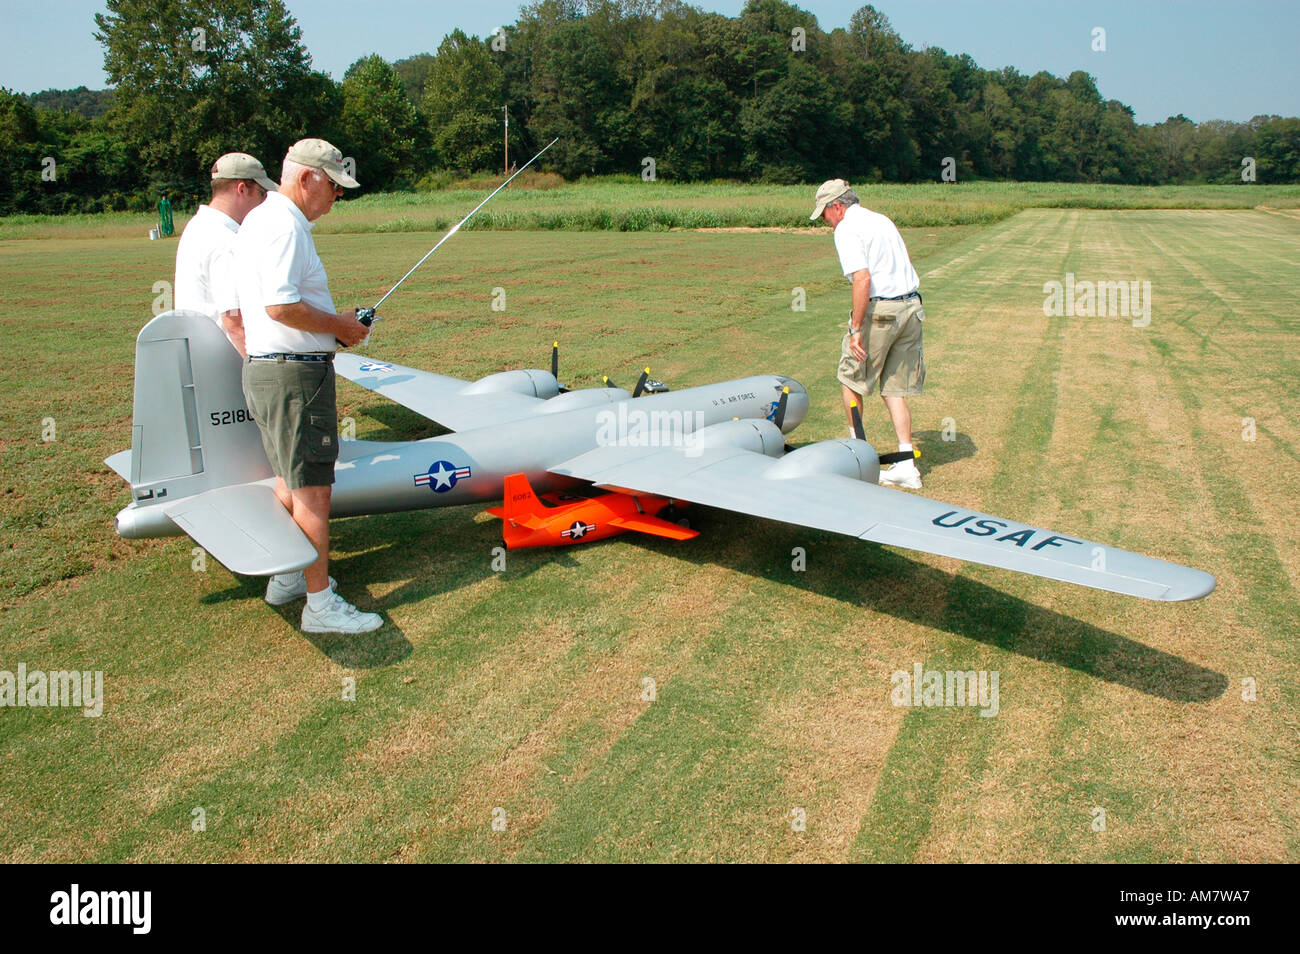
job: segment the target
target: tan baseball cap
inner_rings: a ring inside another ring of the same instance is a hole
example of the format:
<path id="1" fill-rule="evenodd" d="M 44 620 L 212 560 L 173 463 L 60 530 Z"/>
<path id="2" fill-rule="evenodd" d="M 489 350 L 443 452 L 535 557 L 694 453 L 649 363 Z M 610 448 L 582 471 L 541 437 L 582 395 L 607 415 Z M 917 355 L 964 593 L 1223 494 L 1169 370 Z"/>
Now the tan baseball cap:
<path id="1" fill-rule="evenodd" d="M 221 156 L 211 167 L 211 179 L 253 180 L 269 191 L 278 190 L 278 184 L 269 178 L 261 162 L 251 155 L 244 153 L 230 153 Z"/>
<path id="2" fill-rule="evenodd" d="M 845 179 L 833 179 L 825 182 L 817 189 L 815 200 L 816 206 L 809 220 L 818 220 L 822 215 L 826 205 L 838 198 L 851 188 Z"/>
<path id="3" fill-rule="evenodd" d="M 344 170 L 342 153 L 333 145 L 322 139 L 311 138 L 298 141 L 288 151 L 285 159 L 322 170 L 334 183 L 347 188 L 359 188 L 359 182 Z"/>

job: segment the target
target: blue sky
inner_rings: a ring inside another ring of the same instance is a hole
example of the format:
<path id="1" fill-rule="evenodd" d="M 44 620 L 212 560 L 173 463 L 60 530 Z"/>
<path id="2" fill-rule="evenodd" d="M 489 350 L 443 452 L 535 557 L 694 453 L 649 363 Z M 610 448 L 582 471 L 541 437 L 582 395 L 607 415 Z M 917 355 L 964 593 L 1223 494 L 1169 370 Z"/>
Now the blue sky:
<path id="1" fill-rule="evenodd" d="M 904 40 L 916 47 L 935 45 L 954 53 L 968 53 L 985 69 L 1010 65 L 1028 74 L 1044 69 L 1061 76 L 1079 68 L 1095 76 L 1102 94 L 1133 106 L 1138 122 L 1157 122 L 1179 111 L 1198 122 L 1210 119 L 1245 120 L 1260 112 L 1300 116 L 1300 4 L 1292 0 L 1096 0 L 1066 3 L 1055 0 L 880 0 L 874 5 L 887 15 Z M 477 0 L 462 4 L 435 0 L 287 0 L 316 66 L 339 78 L 352 61 L 373 51 L 390 60 L 435 49 L 444 34 L 457 27 L 480 37 L 517 18 L 519 0 Z M 104 10 L 103 0 L 0 0 L 0 86 L 23 92 L 82 86 L 105 87 L 101 46 L 93 39 L 93 13 Z M 798 5 L 816 15 L 823 30 L 845 25 L 861 0 L 807 0 Z M 744 0 L 701 0 L 693 5 L 732 16 L 740 12 Z M 1105 28 L 1107 51 L 1091 50 L 1093 28 Z"/>

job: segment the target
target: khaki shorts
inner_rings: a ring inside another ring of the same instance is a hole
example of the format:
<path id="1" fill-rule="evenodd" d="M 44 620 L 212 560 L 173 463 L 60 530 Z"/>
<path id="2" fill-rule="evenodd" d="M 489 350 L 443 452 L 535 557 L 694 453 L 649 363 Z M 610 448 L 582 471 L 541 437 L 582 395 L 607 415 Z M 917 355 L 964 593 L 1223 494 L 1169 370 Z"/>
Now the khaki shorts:
<path id="1" fill-rule="evenodd" d="M 922 394 L 926 370 L 922 342 L 924 312 L 919 297 L 898 301 L 871 301 L 864 319 L 865 331 L 863 346 L 867 353 L 867 362 L 860 362 L 850 351 L 848 332 L 844 334 L 837 377 L 841 383 L 865 397 L 871 395 L 879 382 L 881 395 L 905 397 Z"/>
<path id="2" fill-rule="evenodd" d="M 313 486 L 326 486 L 334 484 L 334 465 L 338 455 L 338 431 L 334 367 L 328 362 L 273 361 L 245 359 L 243 367 L 243 388 L 246 401 L 259 426 L 263 444 L 274 474 L 283 479 L 290 490 Z"/>

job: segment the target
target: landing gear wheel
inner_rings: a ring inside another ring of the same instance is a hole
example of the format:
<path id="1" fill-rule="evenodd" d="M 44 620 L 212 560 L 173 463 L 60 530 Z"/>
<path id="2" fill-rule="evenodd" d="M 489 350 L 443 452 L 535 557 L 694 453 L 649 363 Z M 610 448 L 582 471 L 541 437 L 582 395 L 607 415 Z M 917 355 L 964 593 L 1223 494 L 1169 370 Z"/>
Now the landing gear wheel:
<path id="1" fill-rule="evenodd" d="M 670 504 L 658 513 L 659 518 L 675 524 L 689 530 L 694 528 L 691 518 L 682 510 Z"/>

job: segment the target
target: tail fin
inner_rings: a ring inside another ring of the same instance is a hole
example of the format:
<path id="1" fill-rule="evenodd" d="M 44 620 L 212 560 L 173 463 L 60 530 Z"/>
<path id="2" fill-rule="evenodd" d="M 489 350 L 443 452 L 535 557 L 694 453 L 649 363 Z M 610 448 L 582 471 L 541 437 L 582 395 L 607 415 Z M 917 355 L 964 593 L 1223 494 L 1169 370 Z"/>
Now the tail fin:
<path id="1" fill-rule="evenodd" d="M 522 527 L 535 528 L 541 525 L 541 520 L 547 509 L 537 497 L 525 474 L 519 473 L 506 476 L 504 481 L 503 504 L 502 508 L 494 508 L 489 512 L 502 518 L 508 526 L 512 524 Z"/>
<path id="2" fill-rule="evenodd" d="M 271 472 L 256 423 L 246 406 L 241 383 L 242 359 L 212 319 L 194 312 L 172 311 L 155 317 L 138 334 L 136 353 L 132 445 L 128 477 L 136 504 L 167 503 L 211 489 L 270 477 Z"/>
<path id="3" fill-rule="evenodd" d="M 524 473 L 507 475 L 504 482 L 502 506 L 488 509 L 487 513 L 503 520 L 503 538 L 510 549 L 533 537 L 533 531 L 543 526 L 546 508 L 537 497 Z"/>

